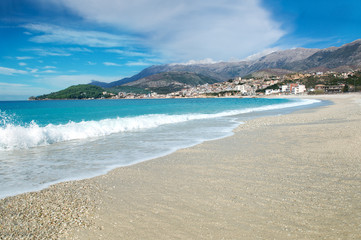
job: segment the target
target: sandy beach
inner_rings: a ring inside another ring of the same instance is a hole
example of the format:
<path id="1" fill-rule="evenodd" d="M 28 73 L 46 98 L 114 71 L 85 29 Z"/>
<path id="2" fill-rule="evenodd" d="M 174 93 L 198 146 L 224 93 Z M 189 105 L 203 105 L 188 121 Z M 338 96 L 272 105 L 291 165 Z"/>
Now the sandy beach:
<path id="1" fill-rule="evenodd" d="M 333 101 L 332 105 L 298 111 L 288 115 L 265 117 L 248 121 L 234 130 L 233 136 L 218 140 L 206 142 L 190 148 L 180 150 L 167 156 L 130 166 L 116 169 L 105 175 L 85 180 L 57 184 L 39 192 L 28 193 L 0 200 L 0 239 L 361 239 L 361 94 L 350 94 L 348 95 L 305 96 L 305 98 L 317 98 Z"/>

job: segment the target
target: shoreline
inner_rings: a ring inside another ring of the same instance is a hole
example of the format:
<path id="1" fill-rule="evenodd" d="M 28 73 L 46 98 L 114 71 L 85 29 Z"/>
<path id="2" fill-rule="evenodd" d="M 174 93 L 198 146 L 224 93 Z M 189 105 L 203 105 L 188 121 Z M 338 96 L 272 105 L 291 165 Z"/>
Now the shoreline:
<path id="1" fill-rule="evenodd" d="M 143 162 L 168 155 L 180 149 L 191 147 L 206 141 L 219 139 L 233 135 L 233 129 L 236 128 L 236 125 L 243 124 L 243 122 L 253 118 L 257 118 L 263 116 L 269 116 L 281 114 L 286 114 L 290 112 L 295 111 L 300 108 L 309 108 L 318 107 L 315 105 L 322 105 L 322 103 L 312 103 L 312 101 L 307 100 L 303 102 L 301 100 L 296 102 L 291 100 L 285 105 L 281 103 L 279 107 L 277 106 L 267 105 L 264 107 L 247 108 L 234 111 L 239 111 L 240 115 L 233 117 L 242 118 L 235 121 L 231 120 L 227 126 L 225 124 L 216 126 L 223 126 L 221 131 L 217 134 L 207 137 L 202 134 L 189 138 L 189 140 L 173 146 L 155 154 L 144 154 L 140 157 L 120 163 L 115 161 L 110 164 L 104 165 L 96 171 L 82 171 L 82 175 L 78 170 L 78 174 L 69 175 L 65 177 L 54 179 L 49 182 L 45 181 L 46 177 L 39 176 L 37 179 L 44 180 L 40 183 L 35 181 L 32 185 L 28 183 L 25 185 L 29 188 L 24 187 L 18 190 L 16 182 L 22 180 L 12 180 L 14 187 L 7 187 L 7 183 L 4 184 L 4 189 L 0 189 L 0 200 L 6 197 L 15 196 L 24 193 L 37 192 L 57 183 L 82 180 L 92 178 L 98 176 L 103 175 L 112 170 L 119 167 L 126 167 L 136 163 Z M 30 147 L 27 150 L 30 157 L 37 148 Z M 220 116 L 228 116 L 227 110 L 216 113 Z M 29 161 L 31 158 L 27 157 L 24 153 L 23 162 Z M 105 151 L 100 151 L 99 158 L 102 159 L 102 156 Z M 57 144 L 53 145 L 44 145 L 50 148 L 54 148 Z M 12 161 L 16 161 L 19 159 L 12 156 Z M 69 159 L 73 158 L 77 151 L 73 150 L 74 154 Z M 9 150 L 10 154 L 13 153 L 10 147 L 5 153 Z M 63 151 L 67 152 L 66 147 L 62 147 Z M 81 157 L 85 160 L 84 163 L 87 161 L 87 157 Z M 108 134 L 106 138 L 110 138 L 112 134 Z M 65 154 L 58 158 L 65 158 Z M 29 175 L 28 178 L 33 178 L 34 176 Z M 1 156 L 6 160 L 6 155 Z M 212 122 L 212 116 L 208 121 Z M 116 142 L 116 140 L 108 142 L 109 143 Z M 21 183 L 27 183 L 24 179 Z M 11 177 L 9 173 L 9 184 Z M 195 131 L 203 126 L 199 126 Z M 7 179 L 6 175 L 2 179 Z M 17 149 L 13 150 L 16 154 Z M 6 172 L 10 173 L 11 169 Z M 231 113 L 232 117 L 235 113 Z M 203 130 L 205 134 L 207 130 Z M 173 138 L 170 134 L 169 138 Z M 132 139 L 137 141 L 140 139 Z M 250 113 L 247 113 L 249 108 Z"/>
<path id="2" fill-rule="evenodd" d="M 359 103 L 348 103 L 349 99 L 360 101 L 361 96 L 357 94 L 321 97 L 333 101 L 334 105 L 313 109 L 300 110 L 283 116 L 268 116 L 251 120 L 234 130 L 234 135 L 226 138 L 210 141 L 188 148 L 179 150 L 169 155 L 126 167 L 118 168 L 105 175 L 89 179 L 57 184 L 39 192 L 23 194 L 0 200 L 1 220 L 4 227 L 0 233 L 1 238 L 10 239 L 12 233 L 21 236 L 33 236 L 43 231 L 43 237 L 71 239 L 76 238 L 84 239 L 155 238 L 167 239 L 172 238 L 238 238 L 253 239 L 257 237 L 262 239 L 271 238 L 281 239 L 292 238 L 330 239 L 347 236 L 360 237 L 356 220 L 361 220 L 361 213 L 350 211 L 359 209 L 361 199 L 358 192 L 353 192 L 361 183 L 359 178 L 360 162 L 355 160 L 355 156 L 361 157 L 359 148 L 352 153 L 346 144 L 334 139 L 319 136 L 320 132 L 317 126 L 323 131 L 345 124 L 343 131 L 336 128 L 337 137 L 348 135 L 352 140 L 361 138 L 354 135 L 360 125 L 357 121 L 361 119 Z M 316 173 L 322 173 L 332 186 L 339 185 L 350 190 L 343 192 L 350 193 L 354 198 L 349 198 L 345 195 L 344 199 L 352 208 L 342 208 L 339 202 L 328 199 L 328 197 L 336 197 L 339 192 L 327 191 L 328 185 L 322 182 Z M 334 165 L 341 168 L 341 172 L 334 170 L 327 165 L 319 165 L 310 158 L 310 153 L 302 151 L 303 147 L 311 148 L 317 159 L 325 161 L 324 155 L 329 154 Z M 335 140 L 347 157 L 346 169 L 332 153 L 342 154 L 333 146 Z M 352 219 L 334 219 L 342 222 L 341 227 L 336 225 L 329 216 L 333 214 L 339 218 L 346 213 L 351 214 Z M 314 148 L 322 145 L 323 141 L 330 142 L 326 152 Z M 22 223 L 30 229 L 15 233 Z M 322 217 L 315 209 L 325 213 L 328 221 L 322 222 Z M 286 134 L 289 130 L 298 130 L 293 137 Z M 278 151 L 292 148 L 293 152 L 286 154 Z M 313 186 L 313 182 L 322 185 L 326 190 Z M 320 98 L 320 96 L 304 96 L 304 98 Z M 350 178 L 354 179 L 343 179 L 344 172 Z M 12 227 L 11 219 L 19 225 Z M 342 225 L 355 221 L 350 227 Z M 28 220 L 29 214 L 37 217 Z M 302 143 L 302 138 L 312 143 Z M 321 220 L 316 225 L 313 219 Z M 295 143 L 302 149 L 294 148 Z M 313 206 L 309 205 L 312 201 L 317 204 Z M 335 211 L 328 212 L 333 206 Z M 302 177 L 306 177 L 309 181 L 304 181 Z M 303 199 L 307 206 L 302 206 Z M 337 179 L 330 173 L 335 173 Z"/>

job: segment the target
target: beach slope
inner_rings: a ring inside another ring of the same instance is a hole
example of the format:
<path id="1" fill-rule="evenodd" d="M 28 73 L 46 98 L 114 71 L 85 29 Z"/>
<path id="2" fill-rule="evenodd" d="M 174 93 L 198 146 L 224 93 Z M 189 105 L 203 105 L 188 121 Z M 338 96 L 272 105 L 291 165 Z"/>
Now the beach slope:
<path id="1" fill-rule="evenodd" d="M 301 110 L 287 115 L 260 118 L 248 121 L 236 129 L 233 136 L 219 140 L 211 141 L 189 148 L 180 150 L 170 155 L 131 166 L 116 169 L 103 176 L 81 181 L 55 185 L 50 188 L 31 195 L 45 206 L 51 201 L 50 194 L 58 194 L 64 204 L 71 208 L 70 200 L 78 204 L 84 202 L 84 214 L 79 215 L 85 224 L 70 224 L 71 227 L 63 228 L 59 238 L 68 239 L 361 239 L 361 94 L 318 97 L 331 100 L 334 104 L 314 109 Z M 0 236 L 9 235 L 9 228 L 17 223 L 16 212 L 3 209 L 13 208 L 30 194 L 24 194 L 0 201 L 3 222 L 12 217 L 12 221 L 0 230 Z M 80 188 L 82 192 L 71 199 L 64 192 L 77 192 Z M 39 222 L 43 224 L 43 230 L 47 231 L 50 225 L 39 216 Z M 77 220 L 78 216 L 73 214 L 64 222 Z M 55 215 L 58 211 L 54 208 L 50 210 Z M 82 196 L 86 197 L 86 201 L 80 200 Z"/>
<path id="2" fill-rule="evenodd" d="M 84 239 L 242 239 L 361 239 L 361 114 L 360 95 L 341 95 L 339 96 L 325 96 L 335 104 L 320 108 L 306 110 L 287 115 L 261 118 L 250 121 L 236 129 L 234 136 L 220 140 L 207 142 L 191 148 L 181 150 L 171 155 L 126 168 L 121 168 L 95 180 L 104 190 L 102 197 L 103 202 L 98 212 L 99 216 L 93 228 L 74 233 Z"/>

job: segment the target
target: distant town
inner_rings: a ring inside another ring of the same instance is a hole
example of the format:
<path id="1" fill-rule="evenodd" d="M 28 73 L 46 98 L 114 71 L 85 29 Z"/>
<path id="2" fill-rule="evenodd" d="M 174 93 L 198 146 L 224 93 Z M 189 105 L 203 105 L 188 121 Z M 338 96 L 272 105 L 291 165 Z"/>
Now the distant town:
<path id="1" fill-rule="evenodd" d="M 36 97 L 30 97 L 29 100 L 73 99 L 139 99 L 162 98 L 199 98 L 222 97 L 249 97 L 279 95 L 296 95 L 319 94 L 334 94 L 361 91 L 361 70 L 338 73 L 329 71 L 325 72 L 301 73 L 286 74 L 278 76 L 264 73 L 255 77 L 253 74 L 245 77 L 236 77 L 227 81 L 210 84 L 208 83 L 196 86 L 178 82 L 173 82 L 173 88 L 182 89 L 177 91 L 160 94 L 155 90 L 144 88 L 142 93 L 118 91 L 88 84 L 78 85 L 72 86 L 61 91 Z"/>
<path id="2" fill-rule="evenodd" d="M 166 94 L 160 94 L 153 92 L 146 94 L 140 94 L 121 92 L 117 94 L 109 92 L 102 93 L 112 99 L 157 98 L 195 98 L 218 97 L 230 97 L 253 96 L 286 95 L 315 94 L 331 94 L 356 91 L 360 91 L 361 71 L 353 71 L 340 73 L 332 72 L 318 72 L 303 74 L 305 73 L 297 73 L 279 76 L 248 77 L 247 78 L 237 77 L 224 82 L 194 86 L 184 84 L 182 90 Z"/>

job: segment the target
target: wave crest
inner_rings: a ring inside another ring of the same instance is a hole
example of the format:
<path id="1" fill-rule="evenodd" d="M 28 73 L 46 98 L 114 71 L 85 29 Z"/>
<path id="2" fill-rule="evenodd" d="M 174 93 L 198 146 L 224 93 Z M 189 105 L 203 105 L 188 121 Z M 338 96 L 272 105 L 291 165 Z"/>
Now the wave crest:
<path id="1" fill-rule="evenodd" d="M 269 105 L 261 107 L 229 111 L 213 114 L 196 114 L 174 115 L 159 114 L 120 118 L 110 119 L 105 119 L 98 121 L 93 121 L 71 122 L 64 124 L 55 125 L 51 124 L 42 127 L 33 121 L 27 126 L 16 125 L 10 121 L 11 117 L 7 116 L 3 111 L 0 116 L 4 120 L 0 126 L 0 150 L 5 150 L 24 149 L 38 146 L 42 146 L 65 141 L 84 139 L 106 136 L 111 134 L 153 128 L 166 124 L 172 124 L 200 119 L 207 119 L 220 117 L 231 116 L 247 113 L 286 108 L 312 104 L 320 101 L 317 100 L 302 100 L 302 101 L 273 105 Z"/>

